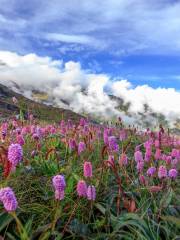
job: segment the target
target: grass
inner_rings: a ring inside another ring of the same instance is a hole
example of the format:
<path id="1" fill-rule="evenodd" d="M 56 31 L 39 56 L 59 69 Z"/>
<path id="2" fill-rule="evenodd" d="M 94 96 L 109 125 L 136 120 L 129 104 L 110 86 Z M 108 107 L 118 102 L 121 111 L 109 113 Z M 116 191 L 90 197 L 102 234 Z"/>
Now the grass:
<path id="1" fill-rule="evenodd" d="M 1 178 L 1 187 L 8 186 L 12 188 L 18 201 L 18 208 L 16 213 L 22 224 L 29 239 L 84 239 L 91 240 L 122 239 L 126 240 L 130 239 L 135 240 L 162 240 L 179 239 L 180 222 L 179 217 L 180 210 L 179 203 L 179 197 L 180 191 L 178 178 L 175 180 L 166 179 L 160 180 L 157 175 L 153 178 L 147 177 L 146 172 L 148 167 L 153 165 L 157 167 L 162 164 L 167 164 L 162 160 L 155 160 L 154 156 L 155 148 L 153 145 L 153 154 L 149 163 L 146 163 L 142 173 L 141 174 L 145 176 L 146 184 L 142 184 L 139 180 L 139 175 L 134 158 L 134 153 L 136 145 L 141 145 L 141 150 L 144 155 L 145 149 L 142 144 L 149 139 L 142 133 L 137 132 L 132 128 L 126 128 L 119 124 L 115 127 L 112 127 L 112 134 L 118 138 L 120 129 L 124 129 L 127 134 L 127 138 L 122 141 L 118 140 L 119 150 L 118 152 L 112 152 L 115 158 L 114 166 L 108 165 L 107 161 L 110 151 L 103 141 L 103 130 L 108 126 L 99 126 L 88 123 L 88 131 L 83 130 L 86 127 L 78 125 L 75 121 L 75 127 L 67 128 L 67 122 L 65 122 L 66 134 L 62 133 L 63 127 L 58 124 L 51 125 L 45 134 L 38 141 L 33 139 L 31 133 L 27 133 L 24 137 L 25 141 L 23 148 L 24 155 L 23 160 L 9 176 L 4 177 L 5 162 L 8 161 L 6 154 L 10 143 L 15 141 L 15 135 L 12 131 L 12 122 L 8 122 L 8 130 L 5 142 L 1 143 L 1 170 L 0 174 Z M 4 210 L 2 203 L 0 206 L 0 235 L 5 239 L 27 239 L 27 237 L 18 233 L 17 225 L 13 217 Z M 76 190 L 77 181 L 81 179 L 85 179 L 88 184 L 93 184 L 96 188 L 96 201 L 91 201 L 78 197 Z M 61 201 L 56 201 L 54 197 L 54 190 L 52 186 L 52 177 L 58 174 L 64 174 L 66 181 L 65 198 Z M 76 139 L 76 142 L 83 141 L 86 143 L 86 150 L 78 156 L 77 149 L 73 151 L 68 148 L 67 141 L 72 137 Z M 19 128 L 29 127 L 30 125 L 40 126 L 45 129 L 49 124 L 36 119 L 34 122 L 26 121 L 17 121 Z M 93 178 L 89 179 L 84 178 L 83 173 L 83 165 L 84 161 L 90 161 L 93 166 Z M 125 150 L 128 157 L 128 165 L 119 165 L 118 158 Z M 162 144 L 161 149 L 165 154 L 170 155 L 173 145 L 166 146 Z M 161 190 L 157 192 L 150 191 L 152 186 L 161 186 Z M 37 154 L 32 157 L 31 152 L 36 149 Z M 55 128 L 54 134 L 49 130 L 53 127 Z M 53 221 L 55 225 L 52 232 L 52 225 Z M 175 147 L 180 150 L 180 144 Z M 164 138 L 168 137 L 165 132 Z M 172 139 L 174 136 L 168 136 Z M 167 165 L 168 169 L 172 167 Z"/>

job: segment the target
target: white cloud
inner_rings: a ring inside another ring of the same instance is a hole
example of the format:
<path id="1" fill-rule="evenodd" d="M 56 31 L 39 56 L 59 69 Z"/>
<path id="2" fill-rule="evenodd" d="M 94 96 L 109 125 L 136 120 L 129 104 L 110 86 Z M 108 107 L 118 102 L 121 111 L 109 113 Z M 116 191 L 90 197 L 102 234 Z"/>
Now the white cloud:
<path id="1" fill-rule="evenodd" d="M 91 43 L 96 40 L 91 37 L 89 37 L 85 35 L 72 35 L 56 33 L 48 33 L 46 36 L 46 37 L 48 40 L 64 42 L 69 43 L 74 43 L 87 44 Z"/>
<path id="2" fill-rule="evenodd" d="M 110 77 L 105 74 L 93 74 L 86 70 L 82 69 L 80 63 L 71 61 L 64 63 L 61 61 L 56 61 L 48 57 L 41 57 L 34 54 L 30 54 L 22 56 L 11 52 L 0 51 L 0 62 L 4 62 L 0 66 L 0 82 L 8 86 L 13 86 L 12 82 L 18 84 L 27 96 L 31 97 L 31 90 L 35 89 L 40 91 L 47 92 L 50 100 L 57 106 L 64 107 L 64 101 L 69 102 L 69 108 L 77 112 L 85 112 L 107 118 L 122 115 L 125 119 L 125 116 L 116 109 L 118 104 L 115 100 L 111 100 L 108 95 L 104 90 L 106 88 L 110 89 L 112 94 L 118 97 L 122 97 L 127 102 L 131 102 L 132 104 L 130 110 L 136 116 L 137 111 L 143 111 L 143 104 L 147 103 L 155 112 L 164 114 L 168 119 L 172 120 L 180 116 L 180 111 L 178 103 L 180 102 L 180 92 L 172 88 L 153 88 L 147 85 L 143 85 L 135 87 L 127 80 L 119 80 L 113 81 Z M 134 120 L 126 117 L 126 121 Z"/>
<path id="3" fill-rule="evenodd" d="M 180 117 L 180 110 L 179 106 L 180 98 L 180 92 L 176 90 L 173 88 L 153 88 L 147 85 L 143 85 L 135 87 L 134 87 L 126 80 L 120 80 L 122 81 L 117 81 L 112 84 L 112 92 L 115 96 L 120 97 L 121 97 L 127 101 L 132 103 L 131 106 L 131 111 L 134 112 L 142 111 L 143 109 L 143 104 L 148 104 L 155 112 L 164 114 L 168 119 L 172 119 L 175 115 L 176 116 Z"/>

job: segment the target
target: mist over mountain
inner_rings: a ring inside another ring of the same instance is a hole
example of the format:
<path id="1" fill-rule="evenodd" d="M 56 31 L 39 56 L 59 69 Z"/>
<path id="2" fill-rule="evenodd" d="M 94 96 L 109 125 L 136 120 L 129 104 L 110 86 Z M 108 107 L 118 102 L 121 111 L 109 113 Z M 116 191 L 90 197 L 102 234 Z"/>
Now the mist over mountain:
<path id="1" fill-rule="evenodd" d="M 89 115 L 97 119 L 110 120 L 120 116 L 126 123 L 133 124 L 145 123 L 145 125 L 156 125 L 159 121 L 173 125 L 180 116 L 180 109 L 177 103 L 180 102 L 180 92 L 172 88 L 153 88 L 147 85 L 133 86 L 128 80 L 122 79 L 112 79 L 106 74 L 98 74 L 82 68 L 80 62 L 66 62 L 54 60 L 48 57 L 41 57 L 35 54 L 21 55 L 15 53 L 4 51 L 0 51 L 0 57 L 1 65 L 0 82 L 14 91 L 30 99 L 50 105 L 71 110 L 77 113 Z"/>

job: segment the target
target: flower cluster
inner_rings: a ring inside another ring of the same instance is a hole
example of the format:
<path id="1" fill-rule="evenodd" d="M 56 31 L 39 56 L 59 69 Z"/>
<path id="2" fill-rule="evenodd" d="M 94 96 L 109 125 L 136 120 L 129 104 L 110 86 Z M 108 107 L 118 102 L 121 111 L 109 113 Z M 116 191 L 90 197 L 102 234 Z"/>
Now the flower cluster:
<path id="1" fill-rule="evenodd" d="M 77 184 L 77 193 L 79 197 L 84 197 L 88 199 L 89 200 L 95 201 L 96 195 L 96 190 L 94 185 L 89 185 L 87 188 L 87 185 L 85 181 L 83 180 L 79 180 Z"/>
<path id="2" fill-rule="evenodd" d="M 19 162 L 21 161 L 23 156 L 23 152 L 22 148 L 20 144 L 11 144 L 8 149 L 8 159 L 9 161 L 12 165 L 12 169 L 14 170 Z"/>
<path id="3" fill-rule="evenodd" d="M 64 193 L 66 185 L 65 179 L 63 175 L 57 175 L 53 177 L 52 180 L 53 186 L 55 190 L 55 199 L 60 200 L 64 199 L 64 194 L 66 193 Z"/>
<path id="4" fill-rule="evenodd" d="M 0 191 L 0 200 L 3 204 L 5 209 L 7 210 L 5 211 L 11 212 L 16 210 L 18 206 L 18 205 L 15 195 L 13 191 L 10 187 L 4 187 L 6 188 L 1 188 Z"/>

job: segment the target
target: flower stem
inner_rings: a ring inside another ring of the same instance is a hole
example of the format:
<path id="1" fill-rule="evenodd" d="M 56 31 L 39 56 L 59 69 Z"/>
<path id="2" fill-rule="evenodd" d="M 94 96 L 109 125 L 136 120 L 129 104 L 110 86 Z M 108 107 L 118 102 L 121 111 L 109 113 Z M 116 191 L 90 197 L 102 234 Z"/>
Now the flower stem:
<path id="1" fill-rule="evenodd" d="M 27 233 L 18 217 L 17 216 L 15 212 L 14 212 L 9 213 L 12 215 L 16 222 L 18 231 L 20 235 L 21 240 L 29 240 L 30 239 L 27 234 Z"/>

